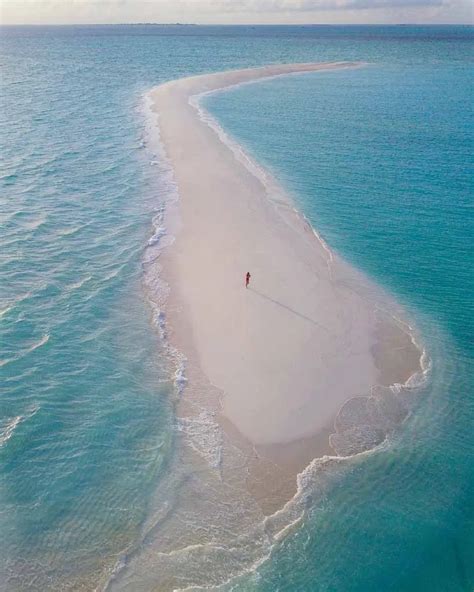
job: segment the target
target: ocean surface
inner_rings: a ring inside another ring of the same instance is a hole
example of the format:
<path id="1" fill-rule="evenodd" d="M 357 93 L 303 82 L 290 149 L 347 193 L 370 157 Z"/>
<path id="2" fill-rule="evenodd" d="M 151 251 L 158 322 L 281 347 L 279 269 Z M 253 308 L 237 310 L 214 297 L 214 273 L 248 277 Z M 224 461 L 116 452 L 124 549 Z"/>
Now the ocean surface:
<path id="1" fill-rule="evenodd" d="M 288 27 L 99 26 L 93 27 L 0 27 L 0 202 L 1 206 L 0 261 L 0 591 L 111 590 L 115 576 L 160 533 L 162 511 L 172 512 L 178 496 L 171 475 L 177 443 L 173 404 L 182 387 L 181 367 L 161 338 L 159 317 L 144 288 L 144 268 L 162 239 L 161 216 L 163 205 L 175 191 L 161 154 L 150 142 L 144 93 L 160 82 L 192 74 L 283 62 L 361 60 L 369 63 L 363 69 L 292 76 L 243 86 L 205 98 L 203 104 L 229 134 L 278 179 L 329 246 L 376 281 L 405 307 L 432 362 L 429 378 L 414 401 L 411 415 L 382 447 L 352 460 L 324 489 L 324 495 L 307 495 L 305 520 L 252 566 L 221 586 L 221 590 L 272 592 L 471 592 L 474 588 L 474 503 L 473 184 L 473 29 L 469 27 Z M 209 578 L 223 566 L 205 565 Z"/>

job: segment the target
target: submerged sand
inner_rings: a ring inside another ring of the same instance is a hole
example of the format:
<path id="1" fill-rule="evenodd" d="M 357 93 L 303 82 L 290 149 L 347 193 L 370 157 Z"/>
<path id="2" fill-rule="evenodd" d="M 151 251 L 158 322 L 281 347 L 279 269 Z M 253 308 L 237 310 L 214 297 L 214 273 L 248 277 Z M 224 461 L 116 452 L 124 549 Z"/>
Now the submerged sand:
<path id="1" fill-rule="evenodd" d="M 179 224 L 174 245 L 161 256 L 161 271 L 171 288 L 166 308 L 169 337 L 188 359 L 188 383 L 181 405 L 181 415 L 191 416 L 206 409 L 220 417 L 220 425 L 236 441 L 241 439 L 268 458 L 288 468 L 296 458 L 298 471 L 316 455 L 330 451 L 328 440 L 337 413 L 346 401 L 360 395 L 369 395 L 375 385 L 403 382 L 419 367 L 419 353 L 407 333 L 394 324 L 384 332 L 378 306 L 366 295 L 370 292 L 359 274 L 333 254 L 272 180 L 257 175 L 200 115 L 195 96 L 230 86 L 276 76 L 356 67 L 360 64 L 343 62 L 328 64 L 292 64 L 198 76 L 169 82 L 151 91 L 152 109 L 159 117 L 160 138 L 173 169 L 179 193 Z M 248 270 L 252 277 L 249 289 L 244 287 L 244 276 Z"/>

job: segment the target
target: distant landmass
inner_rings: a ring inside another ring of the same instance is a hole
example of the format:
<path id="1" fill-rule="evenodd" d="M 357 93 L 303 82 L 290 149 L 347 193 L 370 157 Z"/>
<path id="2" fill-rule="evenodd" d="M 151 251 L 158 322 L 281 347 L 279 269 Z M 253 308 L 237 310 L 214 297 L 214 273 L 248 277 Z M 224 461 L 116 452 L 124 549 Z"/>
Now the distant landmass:
<path id="1" fill-rule="evenodd" d="M 199 26 L 195 23 L 160 23 L 148 22 L 145 22 L 141 23 L 119 23 L 119 26 L 166 26 L 170 27 L 185 26 Z"/>

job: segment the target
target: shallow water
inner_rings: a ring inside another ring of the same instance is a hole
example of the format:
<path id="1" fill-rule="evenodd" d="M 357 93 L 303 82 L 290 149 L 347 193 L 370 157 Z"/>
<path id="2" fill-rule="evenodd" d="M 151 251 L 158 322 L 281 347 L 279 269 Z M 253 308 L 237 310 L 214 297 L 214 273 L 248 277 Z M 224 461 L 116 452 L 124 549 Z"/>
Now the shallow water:
<path id="1" fill-rule="evenodd" d="M 160 158 L 148 144 L 142 94 L 157 83 L 189 74 L 276 62 L 359 59 L 373 64 L 362 70 L 319 74 L 281 79 L 241 88 L 207 99 L 206 106 L 251 153 L 274 172 L 330 246 L 378 281 L 408 307 L 433 361 L 432 378 L 409 420 L 381 451 L 355 460 L 332 480 L 324 496 L 308 497 L 304 524 L 273 549 L 271 559 L 230 585 L 237 590 L 471 590 L 474 583 L 472 424 L 474 418 L 472 370 L 472 192 L 468 175 L 472 145 L 472 94 L 468 74 L 473 29 L 465 27 L 241 27 L 94 27 L 1 28 L 2 73 L 0 123 L 2 169 L 1 298 L 2 395 L 0 401 L 1 590 L 99 589 L 132 549 L 139 554 L 144 532 L 152 522 L 159 538 L 156 515 L 173 505 L 173 489 L 166 481 L 175 446 L 176 425 L 172 413 L 175 367 L 163 348 L 143 286 L 143 262 L 150 254 L 147 244 L 159 225 L 159 207 L 171 191 L 168 178 L 161 174 Z"/>
<path id="2" fill-rule="evenodd" d="M 468 81 L 469 62 L 461 60 L 457 47 L 451 56 L 449 50 L 413 63 L 375 63 L 362 70 L 323 73 L 275 80 L 209 97 L 205 106 L 238 141 L 277 176 L 328 243 L 398 297 L 410 311 L 433 363 L 433 372 L 413 415 L 385 449 L 355 463 L 322 505 L 310 509 L 302 529 L 281 546 L 251 581 L 253 590 L 471 590 L 473 581 L 473 441 L 469 427 L 474 419 L 472 369 L 472 228 L 472 89 Z"/>

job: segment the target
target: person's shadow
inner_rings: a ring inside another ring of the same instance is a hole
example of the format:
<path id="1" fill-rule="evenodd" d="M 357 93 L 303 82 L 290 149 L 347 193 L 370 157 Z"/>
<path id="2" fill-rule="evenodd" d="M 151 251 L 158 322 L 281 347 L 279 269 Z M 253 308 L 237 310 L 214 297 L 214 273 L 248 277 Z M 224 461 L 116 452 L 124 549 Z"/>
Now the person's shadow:
<path id="1" fill-rule="evenodd" d="M 311 318 L 278 301 L 260 292 L 253 287 L 249 286 L 249 290 L 260 297 L 290 312 L 304 320 L 309 322 L 322 329 L 328 332 L 328 329 Z"/>

